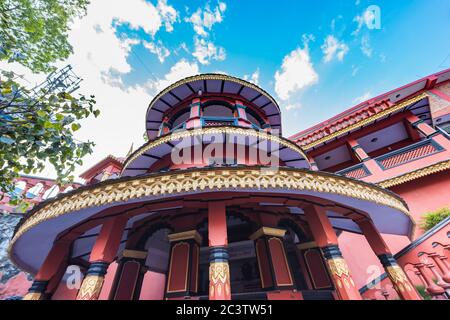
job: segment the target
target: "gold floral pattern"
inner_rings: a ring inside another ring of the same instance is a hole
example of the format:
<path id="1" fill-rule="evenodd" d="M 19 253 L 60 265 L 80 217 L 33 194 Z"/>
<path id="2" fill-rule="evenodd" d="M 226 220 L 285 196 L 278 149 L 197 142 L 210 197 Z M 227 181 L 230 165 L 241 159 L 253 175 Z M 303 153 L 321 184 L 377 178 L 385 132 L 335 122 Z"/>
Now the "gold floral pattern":
<path id="1" fill-rule="evenodd" d="M 226 262 L 212 262 L 209 267 L 210 289 L 210 297 L 215 296 L 220 297 L 224 296 L 226 297 L 230 295 L 230 285 L 229 268 L 229 264 Z"/>
<path id="2" fill-rule="evenodd" d="M 104 280 L 104 276 L 88 275 L 83 281 L 81 288 L 80 288 L 77 296 L 77 300 L 98 300 L 103 284 Z"/>
<path id="3" fill-rule="evenodd" d="M 402 269 L 398 266 L 390 266 L 386 268 L 386 271 L 390 279 L 394 285 L 396 287 L 397 287 L 400 292 L 408 291 L 412 291 L 412 288 L 406 275 Z"/>
<path id="4" fill-rule="evenodd" d="M 287 139 L 261 131 L 250 128 L 230 127 L 222 126 L 224 127 L 211 127 L 177 131 L 157 138 L 144 145 L 134 152 L 124 163 L 122 171 L 123 173 L 131 163 L 145 153 L 158 146 L 168 142 L 198 136 L 212 134 L 225 134 L 255 137 L 259 140 L 264 140 L 274 142 L 281 147 L 286 147 L 300 154 L 304 160 L 308 158 L 299 146 Z"/>
<path id="5" fill-rule="evenodd" d="M 340 278 L 344 275 L 348 277 L 350 276 L 350 273 L 347 265 L 344 259 L 340 258 L 334 258 L 336 259 L 331 259 L 327 260 L 327 263 L 331 274 Z"/>
<path id="6" fill-rule="evenodd" d="M 23 300 L 43 300 L 43 294 L 38 292 L 28 292 L 23 298 Z"/>
<path id="7" fill-rule="evenodd" d="M 433 174 L 446 170 L 450 169 L 450 159 L 424 168 L 419 169 L 397 177 L 383 181 L 378 183 L 378 185 L 384 188 L 388 188 L 409 182 L 413 180 L 427 176 Z"/>
<path id="8" fill-rule="evenodd" d="M 400 103 L 395 105 L 372 116 L 364 119 L 353 124 L 340 130 L 327 134 L 320 138 L 308 144 L 302 145 L 303 149 L 306 150 L 312 148 L 325 142 L 333 139 L 343 134 L 354 130 L 358 128 L 366 125 L 376 120 L 384 117 L 388 115 L 404 108 L 423 99 L 428 97 L 427 93 L 423 93 L 419 95 Z"/>
<path id="9" fill-rule="evenodd" d="M 394 208 L 409 216 L 408 209 L 402 200 L 387 190 L 362 182 L 330 174 L 290 168 L 280 168 L 276 170 L 262 170 L 258 167 L 248 167 L 244 168 L 221 168 L 188 170 L 181 172 L 166 172 L 124 180 L 110 180 L 90 188 L 81 188 L 63 195 L 36 208 L 18 229 L 9 246 L 9 254 L 12 259 L 11 252 L 15 242 L 28 230 L 45 221 L 86 208 L 124 202 L 130 200 L 148 197 L 171 195 L 184 192 L 228 190 L 251 189 L 271 189 L 302 190 L 336 194 L 362 200 L 369 201 Z"/>

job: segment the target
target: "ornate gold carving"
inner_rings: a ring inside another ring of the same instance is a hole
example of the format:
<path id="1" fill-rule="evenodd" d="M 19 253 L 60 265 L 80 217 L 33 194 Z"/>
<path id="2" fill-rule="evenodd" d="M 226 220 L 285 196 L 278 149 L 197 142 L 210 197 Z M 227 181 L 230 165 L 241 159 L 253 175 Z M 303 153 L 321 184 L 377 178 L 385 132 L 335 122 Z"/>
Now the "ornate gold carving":
<path id="1" fill-rule="evenodd" d="M 347 277 L 350 277 L 350 273 L 347 265 L 344 259 L 340 258 L 334 258 L 336 259 L 331 259 L 327 260 L 327 263 L 331 274 L 340 278 L 344 275 Z"/>
<path id="2" fill-rule="evenodd" d="M 210 290 L 210 296 L 223 296 L 221 295 L 229 296 L 230 292 L 229 264 L 226 262 L 211 262 L 209 268 Z"/>
<path id="3" fill-rule="evenodd" d="M 409 182 L 413 180 L 427 176 L 436 173 L 446 170 L 450 169 L 450 159 L 424 168 L 419 169 L 415 171 L 409 172 L 403 175 L 390 179 L 377 183 L 380 186 L 384 188 L 388 188 Z"/>
<path id="4" fill-rule="evenodd" d="M 77 296 L 77 300 L 98 300 L 103 284 L 104 280 L 103 276 L 92 275 L 88 275 L 83 281 L 80 289 Z"/>
<path id="5" fill-rule="evenodd" d="M 340 176 L 325 173 L 289 168 L 278 168 L 278 170 L 262 170 L 258 167 L 247 167 L 243 168 L 225 168 L 201 169 L 161 173 L 124 180 L 110 180 L 90 188 L 82 188 L 62 195 L 35 209 L 19 228 L 12 240 L 8 250 L 10 259 L 14 260 L 10 252 L 15 243 L 26 231 L 43 222 L 73 212 L 90 207 L 100 206 L 115 203 L 122 203 L 130 200 L 151 197 L 170 195 L 186 192 L 213 190 L 266 189 L 302 190 L 336 194 L 376 203 L 394 208 L 409 216 L 408 209 L 402 200 L 387 190 L 359 181 Z"/>
<path id="6" fill-rule="evenodd" d="M 251 240 L 255 240 L 264 235 L 269 236 L 271 236 L 283 238 L 287 230 L 274 228 L 268 227 L 263 227 L 259 229 L 249 237 Z"/>
<path id="7" fill-rule="evenodd" d="M 335 138 L 345 133 L 366 125 L 376 120 L 384 117 L 388 115 L 404 108 L 423 99 L 428 97 L 427 93 L 422 93 L 422 94 L 395 105 L 372 116 L 364 119 L 354 124 L 344 128 L 338 131 L 328 134 L 321 138 L 315 141 L 308 144 L 302 146 L 304 150 L 312 148 L 327 141 Z"/>
<path id="8" fill-rule="evenodd" d="M 23 300 L 43 300 L 43 294 L 38 292 L 28 292 L 23 298 Z"/>
<path id="9" fill-rule="evenodd" d="M 178 233 L 169 234 L 168 237 L 169 241 L 172 242 L 180 241 L 185 240 L 191 239 L 195 240 L 198 244 L 201 244 L 202 242 L 202 237 L 198 232 L 197 230 L 189 230 L 191 231 L 187 231 Z"/>
<path id="10" fill-rule="evenodd" d="M 250 128 L 230 127 L 223 126 L 225 127 L 210 127 L 176 131 L 166 135 L 157 138 L 144 145 L 134 152 L 124 163 L 122 174 L 131 163 L 143 154 L 158 146 L 171 141 L 203 135 L 212 134 L 232 134 L 236 135 L 256 137 L 260 140 L 265 140 L 277 143 L 278 145 L 286 147 L 298 153 L 306 160 L 308 159 L 303 150 L 299 146 L 287 139 L 261 131 Z"/>
<path id="11" fill-rule="evenodd" d="M 402 269 L 398 266 L 389 266 L 385 269 L 390 279 L 393 283 L 399 290 L 401 292 L 408 291 L 412 291 L 412 288 L 406 275 Z"/>

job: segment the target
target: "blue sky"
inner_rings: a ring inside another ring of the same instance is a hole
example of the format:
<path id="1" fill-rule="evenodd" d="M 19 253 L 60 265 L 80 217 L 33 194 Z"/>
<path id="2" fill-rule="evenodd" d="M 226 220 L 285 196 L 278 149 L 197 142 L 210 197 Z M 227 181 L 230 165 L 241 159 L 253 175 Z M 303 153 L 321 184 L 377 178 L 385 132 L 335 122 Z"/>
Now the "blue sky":
<path id="1" fill-rule="evenodd" d="M 102 113 L 100 118 L 86 120 L 77 134 L 78 139 L 94 141 L 96 145 L 94 154 L 88 157 L 78 173 L 110 154 L 124 157 L 133 142 L 135 148 L 142 144 L 145 112 L 149 102 L 164 87 L 183 77 L 206 72 L 220 72 L 253 81 L 273 95 L 282 108 L 283 134 L 288 136 L 324 120 L 364 100 L 413 81 L 419 78 L 450 67 L 450 2 L 446 0 L 393 0 L 377 1 L 355 0 L 281 0 L 275 1 L 233 0 L 91 0 L 87 16 L 75 22 L 68 36 L 75 52 L 61 66 L 70 63 L 77 74 L 83 78 L 81 92 L 95 95 Z M 33 75 L 19 66 L 9 66 L 26 75 L 30 82 L 42 79 L 43 75 Z M 373 5 L 380 9 L 380 20 L 369 7 Z M 371 28 L 379 20 L 380 28 Z"/>
<path id="2" fill-rule="evenodd" d="M 355 104 L 363 97 L 371 97 L 450 66 L 450 3 L 445 0 L 419 0 L 357 1 L 353 0 L 291 1 L 247 1 L 225 0 L 226 8 L 221 14 L 223 20 L 213 25 L 207 38 L 216 46 L 224 48 L 225 58 L 210 59 L 208 64 L 198 64 L 201 72 L 222 72 L 240 77 L 259 71 L 259 85 L 273 94 L 283 108 L 284 134 L 292 134 L 327 118 Z M 195 32 L 192 25 L 184 20 L 199 8 L 203 10 L 208 6 L 213 13 L 219 1 L 168 1 L 179 13 L 181 21 L 174 23 L 172 32 L 161 31 L 152 40 L 161 41 L 171 53 L 163 63 L 142 45 L 135 46 L 128 60 L 134 70 L 124 77 L 127 84 L 136 84 L 147 80 L 149 76 L 160 77 L 182 58 L 199 63 L 193 55 Z M 310 40 L 307 45 L 311 63 L 318 77 L 315 83 L 291 92 L 289 99 L 282 99 L 276 94 L 274 74 L 280 69 L 284 58 L 297 48 L 305 49 L 304 35 L 312 35 L 314 40 Z M 381 29 L 369 29 L 365 23 L 358 33 L 358 17 L 363 17 L 365 10 L 371 5 L 378 5 L 381 15 Z M 341 60 L 336 55 L 331 61 L 325 62 L 323 44 L 330 35 L 346 48 Z M 146 39 L 145 33 L 131 30 L 123 24 L 120 31 Z M 179 50 L 178 55 L 173 53 L 184 42 L 189 51 Z M 361 48 L 363 39 L 368 44 L 365 53 Z"/>

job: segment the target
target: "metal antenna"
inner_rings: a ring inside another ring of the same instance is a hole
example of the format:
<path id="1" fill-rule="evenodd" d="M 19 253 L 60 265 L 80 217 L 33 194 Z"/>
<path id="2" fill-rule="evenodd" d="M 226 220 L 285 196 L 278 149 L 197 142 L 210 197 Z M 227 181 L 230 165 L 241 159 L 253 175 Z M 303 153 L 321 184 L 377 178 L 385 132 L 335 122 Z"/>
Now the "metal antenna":
<path id="1" fill-rule="evenodd" d="M 45 81 L 37 86 L 30 90 L 32 96 L 37 96 L 43 92 L 50 93 L 58 93 L 62 92 L 71 93 L 77 90 L 82 79 L 76 75 L 72 69 L 72 65 L 67 65 L 67 66 L 59 70 L 53 72 L 48 75 Z"/>

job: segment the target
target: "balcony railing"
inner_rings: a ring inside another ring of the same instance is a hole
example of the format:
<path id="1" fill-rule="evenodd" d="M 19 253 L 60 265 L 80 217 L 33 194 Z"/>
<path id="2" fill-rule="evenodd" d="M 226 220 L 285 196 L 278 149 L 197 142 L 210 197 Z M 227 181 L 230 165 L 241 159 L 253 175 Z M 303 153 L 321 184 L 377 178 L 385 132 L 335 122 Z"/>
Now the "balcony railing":
<path id="1" fill-rule="evenodd" d="M 239 123 L 238 118 L 228 117 L 201 117 L 200 119 L 202 128 L 203 127 L 220 126 L 239 126 Z M 170 131 L 171 132 L 178 130 L 185 129 L 186 127 L 186 122 L 184 122 L 179 124 L 175 127 L 171 128 Z M 253 123 L 251 123 L 251 127 L 256 130 L 261 130 L 263 129 L 259 126 Z"/>
<path id="2" fill-rule="evenodd" d="M 365 163 L 361 163 L 359 164 L 358 164 L 340 171 L 336 172 L 336 174 L 342 175 L 350 178 L 359 179 L 369 176 L 371 174 L 370 172 L 364 164 Z"/>
<path id="3" fill-rule="evenodd" d="M 237 126 L 238 124 L 238 120 L 237 118 L 219 117 L 202 117 L 201 119 L 202 127 L 215 126 L 228 125 Z"/>
<path id="4" fill-rule="evenodd" d="M 402 165 L 409 162 L 435 154 L 444 150 L 444 148 L 437 143 L 431 139 L 427 139 L 400 149 L 391 152 L 375 158 L 380 167 L 385 170 Z"/>

